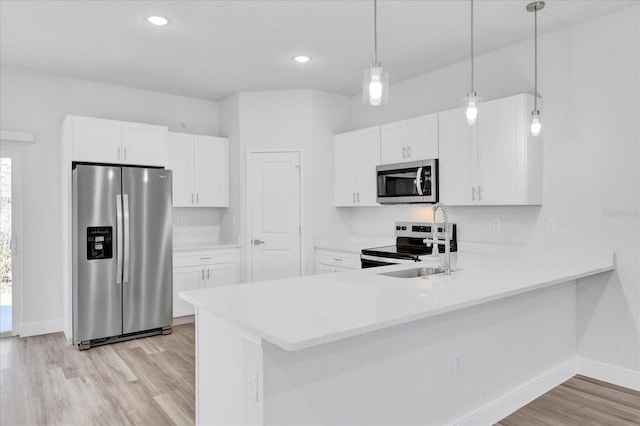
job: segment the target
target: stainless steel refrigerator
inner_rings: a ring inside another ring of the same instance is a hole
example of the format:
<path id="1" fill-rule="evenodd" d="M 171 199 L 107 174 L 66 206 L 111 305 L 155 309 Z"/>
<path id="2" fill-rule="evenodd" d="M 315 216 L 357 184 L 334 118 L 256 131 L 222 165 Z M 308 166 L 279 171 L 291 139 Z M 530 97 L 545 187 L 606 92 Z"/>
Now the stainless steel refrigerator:
<path id="1" fill-rule="evenodd" d="M 157 168 L 148 168 L 77 164 L 73 170 L 73 339 L 80 350 L 103 344 L 156 334 L 171 333 L 172 315 L 172 224 L 171 171 Z"/>

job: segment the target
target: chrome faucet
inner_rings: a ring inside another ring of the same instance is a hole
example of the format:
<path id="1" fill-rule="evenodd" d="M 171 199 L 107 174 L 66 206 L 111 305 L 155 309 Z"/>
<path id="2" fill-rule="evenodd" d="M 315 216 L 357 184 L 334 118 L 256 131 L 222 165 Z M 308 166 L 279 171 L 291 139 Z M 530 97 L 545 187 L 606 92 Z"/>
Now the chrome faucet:
<path id="1" fill-rule="evenodd" d="M 428 247 L 432 247 L 432 254 L 435 256 L 439 256 L 439 245 L 444 244 L 445 248 L 445 255 L 443 267 L 445 275 L 451 275 L 450 239 L 449 232 L 448 211 L 446 206 L 442 203 L 438 202 L 433 207 L 433 231 L 431 240 L 429 238 L 422 240 Z M 444 240 L 438 239 L 438 228 L 436 222 L 436 216 L 438 208 L 442 209 L 444 220 Z"/>

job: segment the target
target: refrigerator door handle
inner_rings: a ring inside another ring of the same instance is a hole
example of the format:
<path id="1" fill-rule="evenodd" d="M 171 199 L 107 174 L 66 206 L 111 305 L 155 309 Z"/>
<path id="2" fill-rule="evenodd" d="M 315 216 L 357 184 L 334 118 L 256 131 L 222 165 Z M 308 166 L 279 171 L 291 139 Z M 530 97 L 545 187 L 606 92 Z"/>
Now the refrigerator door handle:
<path id="1" fill-rule="evenodd" d="M 123 233 L 122 210 L 122 194 L 116 194 L 116 283 L 121 285 L 122 281 L 122 267 L 123 245 Z"/>
<path id="2" fill-rule="evenodd" d="M 124 246 L 123 275 L 123 283 L 128 283 L 129 279 L 129 262 L 130 244 L 129 221 L 129 209 L 128 194 L 123 194 L 123 204 L 124 242 L 125 248 Z"/>

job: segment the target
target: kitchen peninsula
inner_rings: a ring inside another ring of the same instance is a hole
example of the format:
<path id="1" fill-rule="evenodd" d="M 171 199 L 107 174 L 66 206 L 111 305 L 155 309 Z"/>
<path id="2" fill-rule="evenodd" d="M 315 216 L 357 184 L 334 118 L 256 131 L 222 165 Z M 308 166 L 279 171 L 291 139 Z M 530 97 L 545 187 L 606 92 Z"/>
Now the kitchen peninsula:
<path id="1" fill-rule="evenodd" d="M 512 404 L 526 404 L 527 392 L 543 392 L 572 376 L 576 342 L 576 285 L 589 285 L 591 280 L 606 280 L 614 266 L 612 253 L 574 254 L 511 253 L 504 256 L 459 252 L 454 255 L 454 271 L 451 276 L 436 275 L 414 278 L 394 278 L 379 273 L 416 267 L 405 264 L 347 272 L 309 276 L 182 292 L 180 297 L 196 306 L 196 416 L 198 424 L 425 424 L 492 423 L 507 415 Z"/>

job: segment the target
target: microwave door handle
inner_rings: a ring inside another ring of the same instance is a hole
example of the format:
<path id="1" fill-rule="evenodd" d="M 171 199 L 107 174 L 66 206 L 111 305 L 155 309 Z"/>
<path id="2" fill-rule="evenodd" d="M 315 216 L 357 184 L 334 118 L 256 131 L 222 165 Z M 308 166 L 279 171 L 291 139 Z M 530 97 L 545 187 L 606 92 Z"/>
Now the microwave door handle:
<path id="1" fill-rule="evenodd" d="M 416 179 L 416 185 L 418 193 L 421 196 L 423 196 L 422 179 L 422 173 L 423 167 L 419 167 L 417 170 Z"/>

